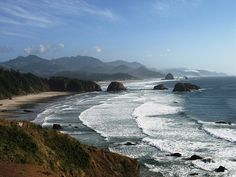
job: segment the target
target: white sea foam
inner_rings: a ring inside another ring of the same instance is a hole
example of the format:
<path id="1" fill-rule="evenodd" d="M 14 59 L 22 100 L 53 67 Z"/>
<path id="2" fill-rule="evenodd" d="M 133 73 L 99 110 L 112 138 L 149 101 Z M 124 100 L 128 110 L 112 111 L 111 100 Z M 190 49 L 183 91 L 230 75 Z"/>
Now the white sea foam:
<path id="1" fill-rule="evenodd" d="M 213 122 L 209 122 L 199 121 L 199 123 L 201 123 L 204 130 L 210 134 L 216 137 L 224 139 L 232 142 L 236 142 L 236 125 L 234 124 L 229 125 L 225 124 L 227 125 L 221 124 L 217 124 Z"/>
<path id="2" fill-rule="evenodd" d="M 142 105 L 135 109 L 133 115 L 136 117 L 144 117 L 160 115 L 173 114 L 177 113 L 183 110 L 181 109 L 183 108 L 179 107 L 170 106 L 158 103 L 152 102 L 147 102 L 143 104 Z"/>
<path id="3" fill-rule="evenodd" d="M 162 174 L 166 177 L 189 177 L 191 173 L 195 173 L 194 172 L 199 174 L 200 176 L 202 173 L 202 172 L 198 170 L 194 170 L 189 166 L 185 165 L 181 165 L 181 168 L 179 164 L 173 164 L 169 166 L 161 166 L 151 165 L 146 163 L 145 166 L 149 168 L 150 171 L 158 173 L 158 172 Z"/>
<path id="4" fill-rule="evenodd" d="M 142 136 L 142 134 L 140 130 L 137 126 L 131 115 L 132 111 L 136 107 L 136 103 L 133 103 L 132 100 L 133 100 L 135 95 L 131 94 L 125 94 L 127 95 L 123 95 L 113 98 L 112 98 L 105 103 L 98 105 L 92 107 L 88 109 L 81 113 L 79 117 L 82 122 L 89 127 L 93 129 L 100 134 L 105 137 L 123 137 Z"/>

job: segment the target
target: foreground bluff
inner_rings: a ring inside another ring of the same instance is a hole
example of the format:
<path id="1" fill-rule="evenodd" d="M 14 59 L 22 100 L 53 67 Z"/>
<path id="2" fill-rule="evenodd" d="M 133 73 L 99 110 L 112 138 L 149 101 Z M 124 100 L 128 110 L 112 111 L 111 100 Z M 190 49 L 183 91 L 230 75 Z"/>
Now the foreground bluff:
<path id="1" fill-rule="evenodd" d="M 83 177 L 139 177 L 139 166 L 137 160 L 136 160 L 117 154 L 86 145 L 82 144 L 78 141 L 68 135 L 52 130 L 42 128 L 41 126 L 26 122 L 7 121 L 0 119 L 0 169 L 5 169 L 0 171 L 1 177 L 13 177 L 11 176 L 19 177 L 45 176 L 52 177 L 76 177 L 74 176 Z"/>
<path id="2" fill-rule="evenodd" d="M 111 82 L 108 87 L 107 90 L 109 92 L 114 92 L 126 90 L 126 89 L 123 84 L 124 83 L 118 82 Z"/>

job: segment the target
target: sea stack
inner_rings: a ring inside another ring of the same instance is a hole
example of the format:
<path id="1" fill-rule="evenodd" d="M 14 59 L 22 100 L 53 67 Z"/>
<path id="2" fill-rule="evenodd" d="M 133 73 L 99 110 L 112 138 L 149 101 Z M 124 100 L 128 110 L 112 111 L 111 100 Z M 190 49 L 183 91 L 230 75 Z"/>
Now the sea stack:
<path id="1" fill-rule="evenodd" d="M 124 87 L 123 83 L 116 81 L 115 82 L 111 82 L 108 87 L 107 90 L 109 92 L 113 92 L 122 91 L 126 90 L 126 87 Z"/>
<path id="2" fill-rule="evenodd" d="M 161 84 L 154 86 L 153 90 L 168 90 L 168 89 L 164 84 Z"/>
<path id="3" fill-rule="evenodd" d="M 189 83 L 176 83 L 174 88 L 173 91 L 174 92 L 189 92 L 193 90 L 198 90 L 201 88 L 199 86 Z"/>
<path id="4" fill-rule="evenodd" d="M 173 74 L 169 73 L 165 76 L 165 80 L 173 80 L 174 78 Z"/>

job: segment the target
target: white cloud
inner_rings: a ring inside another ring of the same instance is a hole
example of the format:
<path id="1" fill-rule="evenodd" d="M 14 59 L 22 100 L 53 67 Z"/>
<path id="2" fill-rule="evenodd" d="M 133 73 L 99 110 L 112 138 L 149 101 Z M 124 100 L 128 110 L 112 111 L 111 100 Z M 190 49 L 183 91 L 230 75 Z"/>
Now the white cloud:
<path id="1" fill-rule="evenodd" d="M 45 54 L 51 52 L 58 52 L 59 50 L 63 50 L 65 46 L 63 43 L 60 43 L 56 45 L 46 44 L 47 45 L 40 44 L 39 46 L 35 47 L 28 47 L 24 49 L 24 52 L 29 55 L 31 54 L 36 55 Z"/>
<path id="2" fill-rule="evenodd" d="M 94 48 L 96 51 L 96 52 L 100 53 L 104 50 L 99 46 L 95 46 Z"/>
<path id="3" fill-rule="evenodd" d="M 64 49 L 65 45 L 63 43 L 59 43 L 58 46 L 60 49 Z"/>
<path id="4" fill-rule="evenodd" d="M 93 17 L 99 17 L 112 20 L 113 21 L 119 19 L 117 15 L 109 9 L 99 7 L 92 4 L 88 1 L 82 0 L 57 0 L 53 1 L 47 0 L 41 0 L 36 3 L 35 0 L 29 0 L 25 1 L 10 1 L 0 2 L 0 12 L 1 10 L 0 19 L 0 23 L 8 24 L 13 25 L 24 25 L 37 27 L 46 28 L 58 24 L 65 23 L 64 17 L 68 18 L 68 16 L 74 17 L 76 16 L 80 16 L 81 14 L 85 14 L 89 15 Z"/>
<path id="5" fill-rule="evenodd" d="M 196 6 L 203 0 L 156 0 L 154 4 L 153 3 L 153 7 L 158 14 L 162 16 L 169 16 L 172 12 L 173 11 L 177 9 L 183 7 L 187 7 Z"/>
<path id="6" fill-rule="evenodd" d="M 0 31 L 0 34 L 8 36 L 11 36 L 16 37 L 14 36 L 21 37 L 28 37 L 30 36 L 20 33 L 16 32 L 4 31 Z"/>
<path id="7" fill-rule="evenodd" d="M 29 55 L 33 53 L 33 51 L 32 53 L 33 49 L 29 47 L 27 48 L 26 49 L 25 47 L 24 52 Z"/>

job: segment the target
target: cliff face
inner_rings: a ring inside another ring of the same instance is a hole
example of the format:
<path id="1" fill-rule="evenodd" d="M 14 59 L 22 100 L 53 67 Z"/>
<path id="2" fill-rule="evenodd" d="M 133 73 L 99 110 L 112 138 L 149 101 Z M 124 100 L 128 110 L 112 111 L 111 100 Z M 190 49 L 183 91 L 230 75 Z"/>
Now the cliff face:
<path id="1" fill-rule="evenodd" d="M 76 79 L 70 79 L 62 77 L 53 77 L 49 79 L 48 82 L 50 90 L 55 91 L 62 91 L 79 92 L 86 92 L 97 91 L 101 91 L 101 89 L 99 85 L 92 81 L 84 81 Z"/>
<path id="2" fill-rule="evenodd" d="M 37 93 L 47 91 L 57 91 L 78 92 L 82 92 L 101 91 L 101 89 L 99 85 L 92 81 L 83 81 L 76 79 L 71 79 L 60 77 L 55 77 L 48 79 L 38 77 L 30 73 L 21 73 L 13 70 L 9 70 L 1 69 L 0 67 L 0 99 L 11 98 L 12 96 L 23 95 L 33 93 Z"/>
<path id="3" fill-rule="evenodd" d="M 0 168 L 6 170 L 0 172 L 3 177 L 8 177 L 9 175 L 30 177 L 33 173 L 37 176 L 59 176 L 70 177 L 74 176 L 87 177 L 135 177 L 139 176 L 139 166 L 136 160 L 120 155 L 116 154 L 79 143 L 77 140 L 66 135 L 53 130 L 45 129 L 40 126 L 25 122 L 20 122 L 0 120 Z M 6 169 L 15 169 L 14 172 Z M 22 168 L 24 172 L 22 175 Z M 37 174 L 41 172 L 41 175 Z"/>

